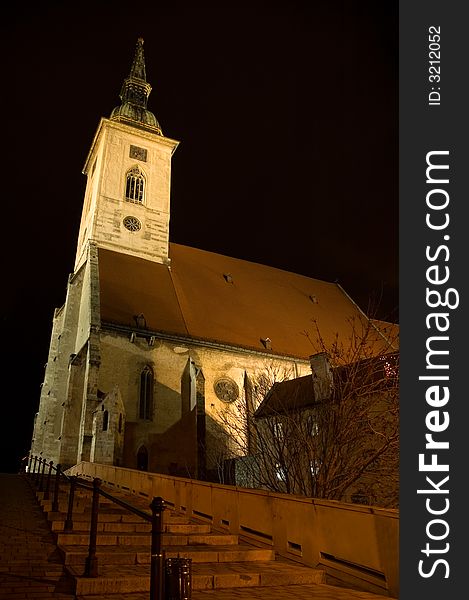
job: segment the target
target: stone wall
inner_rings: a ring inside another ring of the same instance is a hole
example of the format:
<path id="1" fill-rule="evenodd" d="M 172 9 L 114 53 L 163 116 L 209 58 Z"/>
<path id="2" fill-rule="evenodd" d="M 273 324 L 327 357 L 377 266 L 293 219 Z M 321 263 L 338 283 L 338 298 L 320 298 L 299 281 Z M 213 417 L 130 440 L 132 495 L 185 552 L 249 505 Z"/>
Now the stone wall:
<path id="1" fill-rule="evenodd" d="M 49 348 L 48 361 L 45 366 L 44 380 L 41 386 L 41 390 L 39 406 L 35 419 L 31 450 L 34 455 L 42 455 L 48 459 L 57 462 L 59 455 L 59 451 L 60 443 L 59 439 L 62 417 L 62 409 L 58 410 L 57 404 L 58 400 L 54 384 L 58 368 L 57 358 L 59 345 L 63 328 L 64 314 L 64 307 L 55 310 L 52 325 L 51 339 Z"/>
<path id="2" fill-rule="evenodd" d="M 48 360 L 41 392 L 38 414 L 33 435 L 32 448 L 33 452 L 62 465 L 72 465 L 82 458 L 90 458 L 82 455 L 83 434 L 91 434 L 91 425 L 85 432 L 82 417 L 89 393 L 89 385 L 92 378 L 89 366 L 99 363 L 99 353 L 94 346 L 89 353 L 90 323 L 96 321 L 95 309 L 96 299 L 90 291 L 93 287 L 91 272 L 94 262 L 88 259 L 75 274 L 69 277 L 64 306 L 56 311 L 54 316 Z"/>
<path id="3" fill-rule="evenodd" d="M 104 464 L 117 465 L 122 464 L 124 445 L 125 419 L 125 411 L 119 389 L 116 385 L 113 390 L 100 402 L 93 414 L 92 438 L 91 447 L 91 461 Z"/>
<path id="4" fill-rule="evenodd" d="M 88 291 L 83 284 L 87 278 L 85 264 L 77 273 L 69 277 L 65 305 L 55 313 L 52 331 L 50 349 L 40 401 L 39 413 L 33 445 L 33 449 L 49 460 L 59 463 L 70 465 L 75 463 L 77 458 L 77 432 L 80 422 L 81 402 L 79 408 L 70 393 L 70 378 L 74 380 L 75 374 L 71 368 L 72 362 L 81 351 L 76 342 L 83 343 L 85 327 L 80 324 L 80 313 L 84 321 L 88 318 L 83 308 Z M 75 427 L 66 428 L 70 419 L 74 421 Z M 81 340 L 77 335 L 78 331 L 82 331 Z M 70 418 L 71 412 L 75 414 Z M 40 433 L 38 427 L 42 429 Z"/>
<path id="5" fill-rule="evenodd" d="M 222 432 L 224 415 L 231 414 L 233 418 L 240 418 L 238 412 L 239 402 L 245 402 L 245 377 L 255 377 L 270 367 L 273 362 L 295 374 L 302 375 L 310 372 L 308 361 L 288 359 L 269 359 L 262 355 L 228 348 L 204 346 L 201 342 L 184 343 L 156 338 L 151 346 L 148 342 L 149 337 L 137 336 L 131 342 L 131 335 L 103 328 L 100 335 L 101 359 L 98 387 L 102 393 L 108 393 L 117 384 L 121 392 L 126 418 L 125 448 L 123 465 L 137 469 L 137 454 L 140 447 L 145 445 L 149 454 L 149 470 L 197 477 L 204 461 L 207 469 L 214 469 L 216 458 L 213 445 L 217 443 Z M 143 419 L 139 416 L 140 382 L 141 373 L 147 365 L 154 372 L 152 419 Z M 202 444 L 206 449 L 202 457 Z"/>

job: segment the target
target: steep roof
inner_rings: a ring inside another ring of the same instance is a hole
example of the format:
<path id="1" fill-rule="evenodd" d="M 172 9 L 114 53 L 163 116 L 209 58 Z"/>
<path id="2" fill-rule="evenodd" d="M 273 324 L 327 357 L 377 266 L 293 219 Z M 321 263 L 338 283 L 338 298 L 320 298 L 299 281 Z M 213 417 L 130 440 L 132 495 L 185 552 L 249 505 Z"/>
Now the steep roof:
<path id="1" fill-rule="evenodd" d="M 134 315 L 143 314 L 149 330 L 179 335 L 278 354 L 306 358 L 317 351 L 304 332 L 314 333 L 314 319 L 326 343 L 332 343 L 337 333 L 344 340 L 350 337 L 350 319 L 363 319 L 363 314 L 338 285 L 271 267 L 176 244 L 170 244 L 171 267 L 100 248 L 99 255 L 101 321 L 135 327 Z M 262 339 L 270 338 L 271 350 Z"/>
<path id="2" fill-rule="evenodd" d="M 312 374 L 293 379 L 275 383 L 264 398 L 255 412 L 254 417 L 261 418 L 286 414 L 293 411 L 303 410 L 315 404 L 315 400 L 313 380 Z"/>
<path id="3" fill-rule="evenodd" d="M 395 387 L 399 371 L 399 352 L 393 352 L 377 357 L 369 358 L 334 368 L 332 372 L 334 385 L 328 389 L 326 400 L 332 399 L 335 394 L 343 397 L 348 395 L 352 389 L 358 394 L 374 394 L 390 387 Z M 321 402 L 316 398 L 314 379 L 315 375 L 313 367 L 313 373 L 305 376 L 274 383 L 254 413 L 255 418 L 262 418 L 292 413 L 303 410 Z"/>

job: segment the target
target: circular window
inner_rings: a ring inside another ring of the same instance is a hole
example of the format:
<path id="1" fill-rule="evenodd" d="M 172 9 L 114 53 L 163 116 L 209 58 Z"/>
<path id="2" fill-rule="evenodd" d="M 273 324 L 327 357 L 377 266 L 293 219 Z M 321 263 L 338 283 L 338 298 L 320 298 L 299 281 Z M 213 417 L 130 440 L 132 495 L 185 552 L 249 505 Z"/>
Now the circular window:
<path id="1" fill-rule="evenodd" d="M 237 400 L 239 396 L 239 390 L 238 386 L 235 381 L 229 378 L 220 378 L 215 382 L 214 387 L 215 392 L 217 397 L 221 400 L 228 403 Z"/>
<path id="2" fill-rule="evenodd" d="M 123 223 L 126 228 L 127 229 L 132 232 L 139 231 L 141 228 L 141 224 L 139 220 L 135 217 L 131 216 L 128 216 L 123 219 Z"/>

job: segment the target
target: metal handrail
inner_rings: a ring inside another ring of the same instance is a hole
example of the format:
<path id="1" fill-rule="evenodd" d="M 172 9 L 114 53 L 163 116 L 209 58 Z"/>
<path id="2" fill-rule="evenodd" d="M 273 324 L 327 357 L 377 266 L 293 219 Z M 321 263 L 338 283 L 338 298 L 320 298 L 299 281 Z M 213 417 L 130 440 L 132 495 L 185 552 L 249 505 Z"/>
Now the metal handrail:
<path id="1" fill-rule="evenodd" d="M 104 490 L 100 489 L 100 494 L 106 498 L 111 500 L 115 503 L 119 505 L 145 520 L 152 522 L 152 516 L 137 508 L 123 500 L 115 497 L 110 494 Z"/>
<path id="2" fill-rule="evenodd" d="M 75 489 L 79 487 L 92 491 L 92 501 L 88 556 L 85 563 L 85 577 L 98 577 L 98 558 L 96 554 L 97 530 L 99 510 L 99 498 L 101 495 L 152 524 L 151 539 L 150 600 L 164 600 L 164 588 L 163 573 L 164 553 L 162 549 L 163 515 L 165 504 L 162 497 L 154 497 L 150 505 L 151 515 L 133 506 L 129 503 L 116 497 L 100 488 L 102 481 L 98 478 L 94 478 L 91 485 L 75 476 L 70 476 L 63 472 L 60 464 L 54 466 L 53 461 L 49 461 L 49 470 L 46 482 L 46 489 L 44 490 L 44 473 L 47 460 L 40 457 L 34 456 L 34 465 L 32 469 L 33 459 L 32 453 L 29 457 L 29 468 L 30 480 L 37 485 L 38 491 L 44 491 L 44 497 L 48 499 L 49 495 L 51 474 L 54 469 L 56 473 L 54 492 L 54 498 L 52 504 L 52 511 L 58 512 L 58 497 L 60 477 L 64 477 L 70 485 L 67 513 L 64 525 L 64 532 L 71 532 L 73 528 L 73 509 Z M 26 467 L 28 460 L 28 456 L 22 460 L 20 473 L 26 473 Z M 41 479 L 38 474 L 42 467 Z M 35 471 L 38 464 L 38 472 Z"/>

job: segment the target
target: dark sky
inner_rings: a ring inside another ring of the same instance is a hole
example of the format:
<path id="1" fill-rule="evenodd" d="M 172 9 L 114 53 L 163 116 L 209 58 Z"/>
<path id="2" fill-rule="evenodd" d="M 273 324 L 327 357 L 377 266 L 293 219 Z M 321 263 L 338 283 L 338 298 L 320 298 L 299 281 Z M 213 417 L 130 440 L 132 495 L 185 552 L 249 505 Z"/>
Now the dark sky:
<path id="1" fill-rule="evenodd" d="M 309 1 L 260 3 L 52 2 L 23 3 L 2 12 L 2 122 L 6 137 L 3 143 L 3 289 L 2 298 L 4 387 L 0 469 L 14 470 L 16 459 L 28 450 L 47 358 L 53 309 L 64 303 L 68 275 L 73 267 L 85 182 L 81 171 L 101 115 L 107 117 L 118 103 L 121 84 L 129 72 L 137 38 L 144 37 L 147 77 L 153 88 L 149 103 L 167 136 L 181 141 L 173 159 L 170 235 L 172 241 L 270 265 L 328 281 L 338 281 L 364 310 L 380 301 L 376 316 L 397 321 L 398 279 L 397 67 L 398 53 L 397 2 L 315 2 Z"/>

